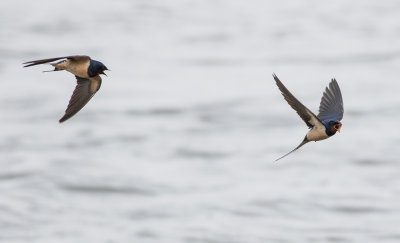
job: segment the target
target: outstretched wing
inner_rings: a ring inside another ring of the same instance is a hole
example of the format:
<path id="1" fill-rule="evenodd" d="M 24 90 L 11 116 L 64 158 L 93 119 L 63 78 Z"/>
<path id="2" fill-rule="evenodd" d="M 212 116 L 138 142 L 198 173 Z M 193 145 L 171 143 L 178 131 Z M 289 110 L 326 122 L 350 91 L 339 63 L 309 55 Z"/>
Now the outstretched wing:
<path id="1" fill-rule="evenodd" d="M 274 73 L 273 76 L 275 80 L 277 85 L 285 99 L 292 108 L 294 109 L 307 125 L 310 129 L 316 125 L 321 124 L 321 121 L 316 117 L 314 113 L 313 113 L 299 101 L 294 97 L 278 78 Z"/>
<path id="2" fill-rule="evenodd" d="M 308 141 L 306 136 L 303 141 L 294 149 L 281 157 L 275 160 L 276 161 L 277 161 L 285 157 L 291 153 L 295 151 L 301 147 L 305 144 L 309 142 L 309 139 Z"/>
<path id="3" fill-rule="evenodd" d="M 100 76 L 96 76 L 95 78 L 91 79 L 79 78 L 81 77 L 76 76 L 77 82 L 77 84 L 70 100 L 64 116 L 59 120 L 60 123 L 65 121 L 70 118 L 82 109 L 89 101 L 100 88 L 101 84 L 101 80 Z"/>
<path id="4" fill-rule="evenodd" d="M 23 67 L 28 67 L 32 66 L 46 63 L 56 61 L 62 59 L 68 59 L 76 61 L 78 61 L 90 59 L 90 57 L 88 56 L 76 55 L 74 56 L 68 56 L 52 58 L 43 59 L 30 61 L 23 63 L 25 66 Z"/>
<path id="5" fill-rule="evenodd" d="M 329 85 L 326 89 L 321 100 L 318 117 L 321 121 L 331 121 L 329 120 L 340 121 L 343 117 L 343 113 L 344 111 L 343 106 L 343 102 L 341 92 L 338 84 L 336 80 L 337 79 L 332 79 L 332 80 Z"/>

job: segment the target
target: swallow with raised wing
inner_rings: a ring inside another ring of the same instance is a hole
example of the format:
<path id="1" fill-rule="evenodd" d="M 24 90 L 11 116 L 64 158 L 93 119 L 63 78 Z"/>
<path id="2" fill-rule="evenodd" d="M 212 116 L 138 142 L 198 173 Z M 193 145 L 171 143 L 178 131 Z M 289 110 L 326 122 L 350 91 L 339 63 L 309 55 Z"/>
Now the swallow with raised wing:
<path id="1" fill-rule="evenodd" d="M 60 123 L 67 120 L 73 116 L 83 108 L 100 88 L 102 80 L 100 74 L 107 75 L 103 72 L 108 68 L 102 63 L 92 59 L 88 56 L 78 55 L 73 56 L 68 56 L 44 59 L 31 61 L 23 63 L 26 67 L 42 64 L 49 63 L 55 68 L 49 71 L 58 71 L 65 70 L 75 75 L 77 80 L 77 84 L 68 105 L 64 115 L 59 121 Z M 55 61 L 59 62 L 51 63 Z"/>
<path id="2" fill-rule="evenodd" d="M 306 135 L 302 142 L 293 150 L 276 160 L 276 161 L 281 159 L 298 149 L 305 144 L 311 141 L 317 141 L 326 139 L 334 135 L 335 133 L 340 131 L 342 125 L 341 121 L 343 117 L 343 102 L 340 89 L 336 79 L 332 79 L 329 85 L 324 92 L 320 103 L 319 112 L 317 116 L 312 112 L 293 96 L 289 90 L 282 83 L 274 73 L 273 77 L 284 98 L 288 103 L 299 115 L 311 130 Z"/>

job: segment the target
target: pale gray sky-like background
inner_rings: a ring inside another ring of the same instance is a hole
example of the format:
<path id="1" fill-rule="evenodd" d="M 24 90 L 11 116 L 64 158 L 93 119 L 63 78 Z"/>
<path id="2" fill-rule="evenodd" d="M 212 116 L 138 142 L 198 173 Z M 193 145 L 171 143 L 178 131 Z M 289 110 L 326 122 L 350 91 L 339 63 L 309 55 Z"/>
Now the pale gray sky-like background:
<path id="1" fill-rule="evenodd" d="M 102 243 L 263 243 L 268 242 L 291 243 L 330 242 L 359 243 L 400 241 L 399 111 L 400 107 L 400 1 L 269 1 L 209 0 L 195 1 L 173 0 L 62 1 L 44 0 L 0 1 L 0 242 L 15 243 L 93 242 Z M 284 100 L 273 80 L 272 73 L 276 73 L 291 92 L 311 110 L 317 113 L 322 93 L 332 78 L 336 78 L 342 91 L 345 111 L 341 133 L 327 140 L 309 144 L 275 164 L 274 160 L 297 146 L 308 131 L 304 123 Z M 102 62 L 110 69 L 98 93 L 78 114 L 63 124 L 58 124 L 76 84 L 73 75 L 66 72 L 42 73 L 52 68 L 48 64 L 22 69 L 22 63 L 31 60 L 84 53 Z"/>

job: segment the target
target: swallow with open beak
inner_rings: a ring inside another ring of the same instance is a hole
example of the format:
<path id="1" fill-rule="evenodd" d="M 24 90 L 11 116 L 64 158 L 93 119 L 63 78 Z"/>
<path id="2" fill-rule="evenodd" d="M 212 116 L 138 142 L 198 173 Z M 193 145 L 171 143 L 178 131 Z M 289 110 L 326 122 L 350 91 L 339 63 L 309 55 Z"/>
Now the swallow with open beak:
<path id="1" fill-rule="evenodd" d="M 102 80 L 100 74 L 107 75 L 103 72 L 108 68 L 102 63 L 92 59 L 88 56 L 78 55 L 73 56 L 68 56 L 44 59 L 31 61 L 23 63 L 26 67 L 42 64 L 49 63 L 54 67 L 54 70 L 46 71 L 45 72 L 65 70 L 75 75 L 77 80 L 77 84 L 68 105 L 64 115 L 59 121 L 60 123 L 67 120 L 73 116 L 83 108 L 100 88 Z"/>
<path id="2" fill-rule="evenodd" d="M 311 141 L 317 141 L 326 139 L 334 135 L 335 133 L 340 131 L 342 125 L 341 121 L 344 113 L 342 95 L 336 79 L 332 79 L 329 85 L 324 92 L 320 103 L 319 112 L 317 116 L 306 107 L 292 95 L 274 73 L 273 77 L 284 98 L 288 103 L 299 115 L 311 130 L 306 135 L 302 142 L 293 150 L 276 160 L 276 161 L 281 159 L 298 149 L 305 144 Z"/>

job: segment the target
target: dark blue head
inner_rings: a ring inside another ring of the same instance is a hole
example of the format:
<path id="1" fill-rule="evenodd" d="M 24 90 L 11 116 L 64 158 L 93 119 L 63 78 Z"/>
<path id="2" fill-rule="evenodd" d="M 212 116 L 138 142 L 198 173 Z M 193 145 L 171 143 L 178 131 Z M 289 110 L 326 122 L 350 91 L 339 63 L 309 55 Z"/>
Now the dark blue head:
<path id="1" fill-rule="evenodd" d="M 324 124 L 326 128 L 326 132 L 328 136 L 332 136 L 333 135 L 337 132 L 341 132 L 340 131 L 342 125 L 340 121 L 335 121 L 331 120 L 326 124 L 325 122 Z"/>
<path id="2" fill-rule="evenodd" d="M 94 60 L 90 60 L 90 64 L 88 68 L 88 73 L 89 77 L 93 77 L 99 75 L 99 74 L 103 74 L 107 76 L 104 72 L 106 70 L 108 70 L 106 66 L 102 63 L 98 61 Z"/>

